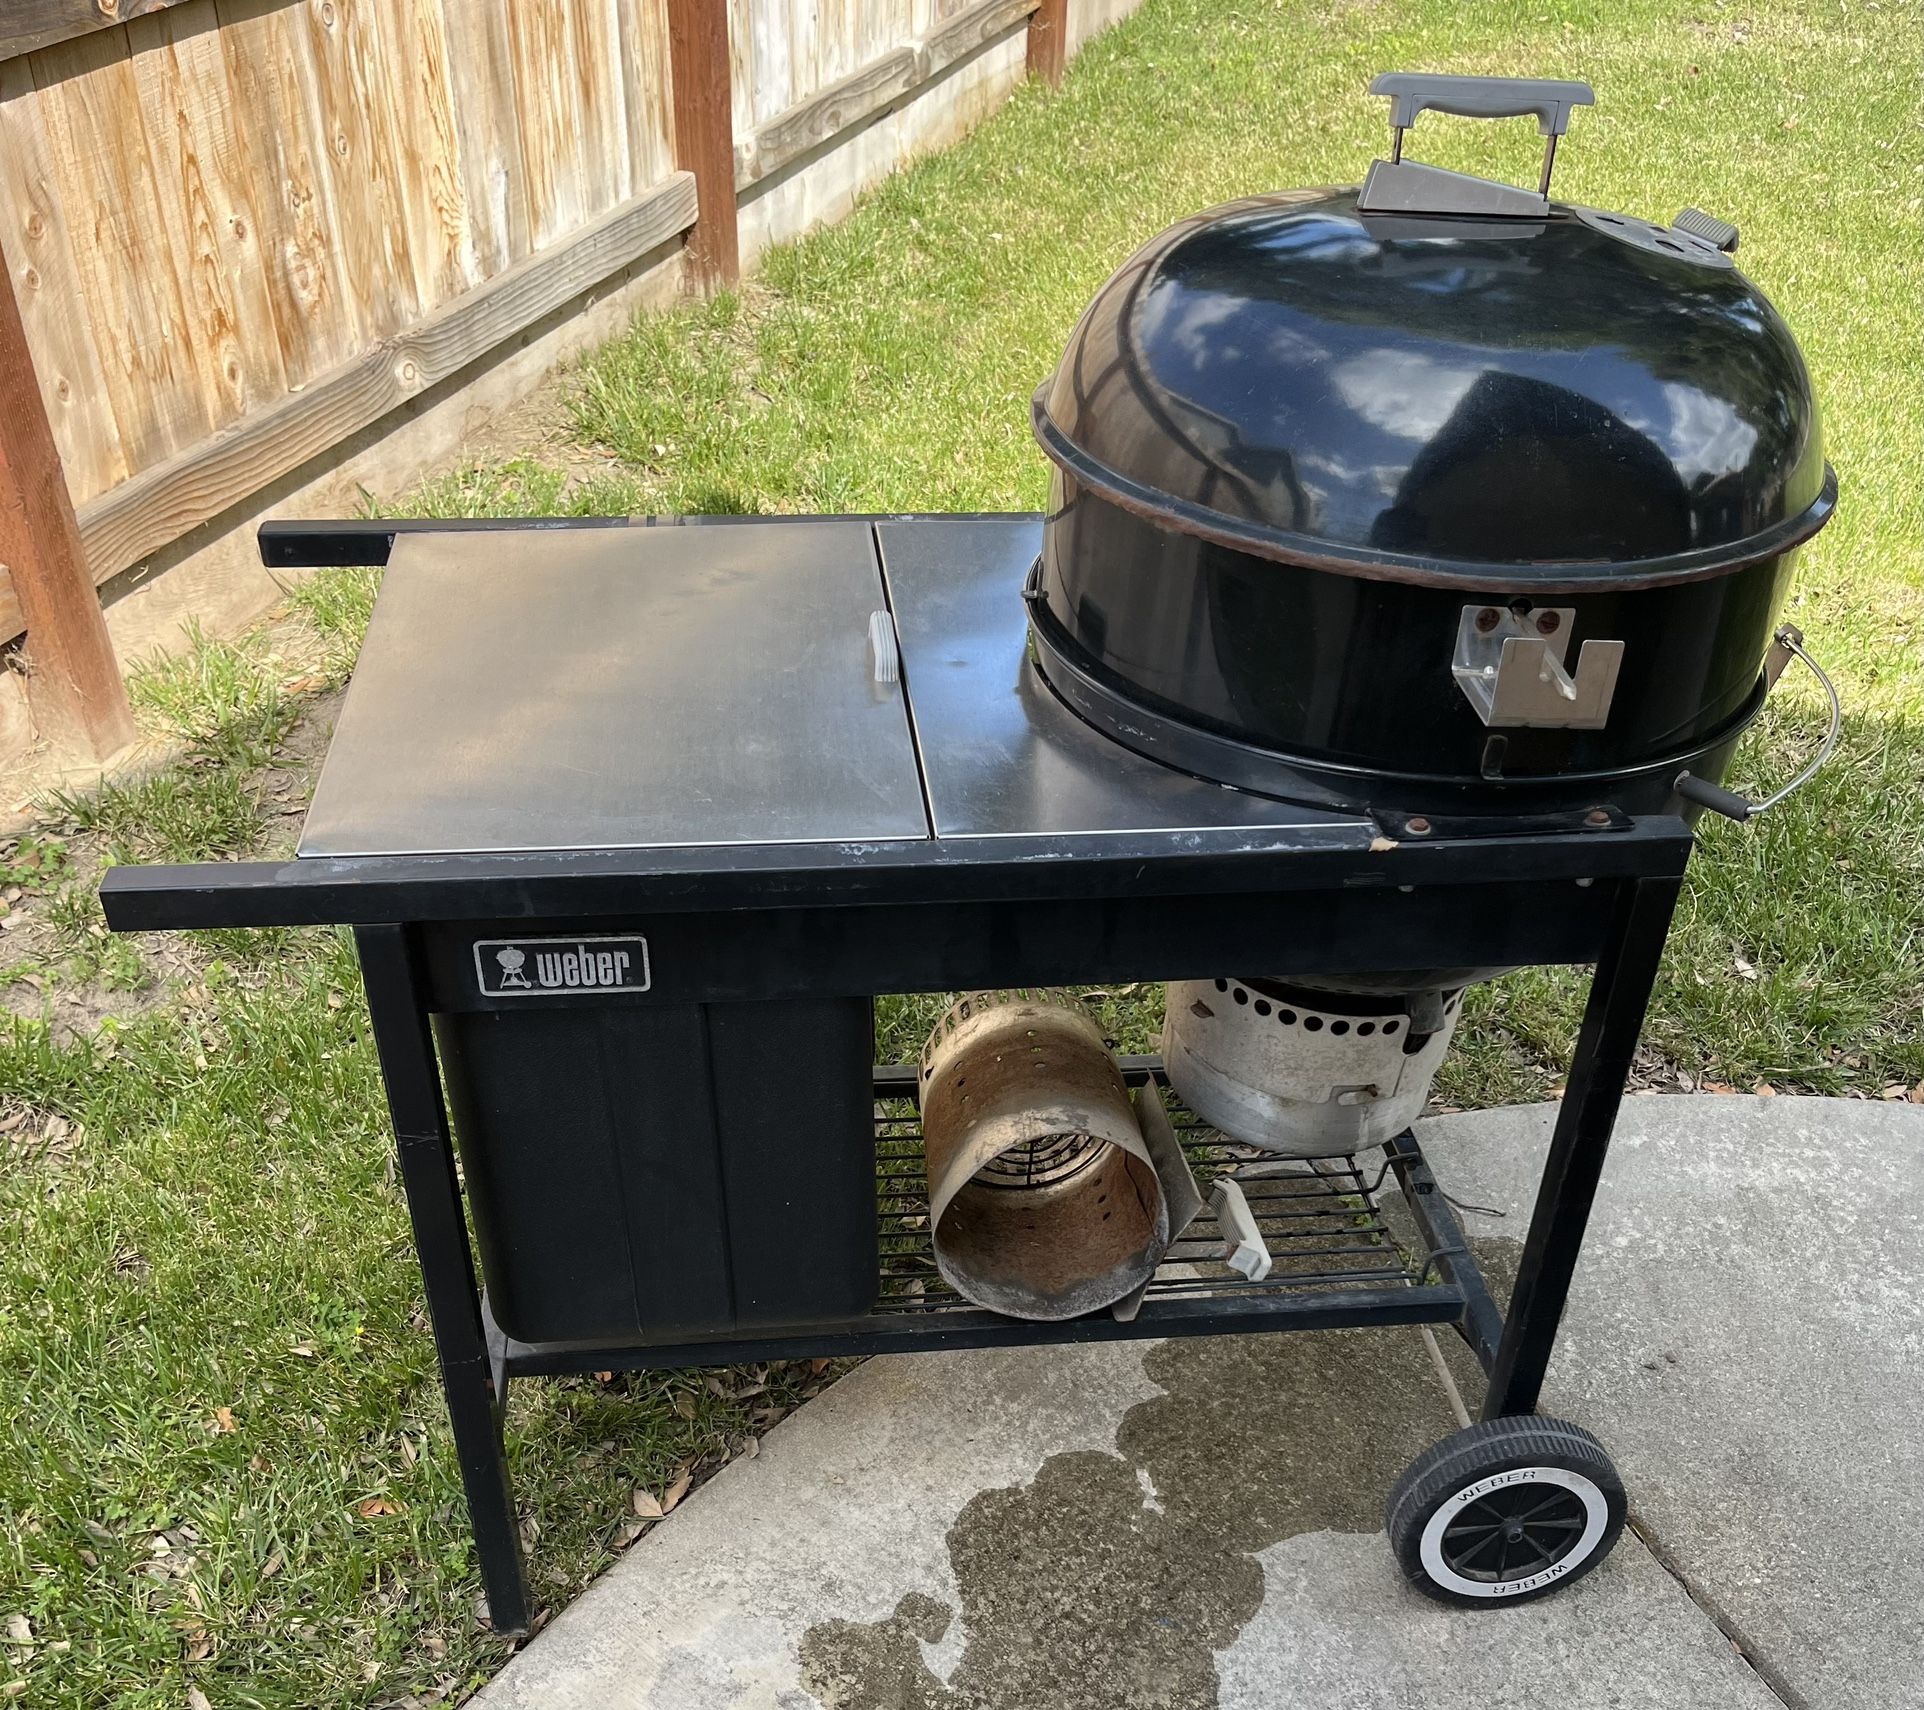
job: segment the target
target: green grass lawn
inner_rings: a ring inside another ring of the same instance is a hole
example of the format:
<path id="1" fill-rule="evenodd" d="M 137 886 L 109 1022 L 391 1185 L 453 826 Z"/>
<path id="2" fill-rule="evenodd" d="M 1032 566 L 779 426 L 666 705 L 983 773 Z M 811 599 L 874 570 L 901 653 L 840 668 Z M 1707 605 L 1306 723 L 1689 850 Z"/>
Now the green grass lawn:
<path id="1" fill-rule="evenodd" d="M 1385 67 L 1584 76 L 1598 87 L 1558 161 L 1562 196 L 1664 218 L 1691 203 L 1743 226 L 1742 260 L 1799 332 L 1818 383 L 1844 493 L 1838 519 L 1807 553 L 1792 613 L 1838 676 L 1852 713 L 1840 757 L 1815 786 L 1752 829 L 1707 824 L 1641 1067 L 1646 1079 L 1865 1094 L 1924 1081 L 1924 689 L 1920 543 L 1918 53 L 1915 11 L 1900 5 L 1261 3 L 1152 0 L 1133 22 L 1090 45 L 1059 94 L 1027 89 L 962 145 L 887 183 L 844 224 L 775 254 L 742 294 L 645 320 L 585 364 L 569 386 L 579 437 L 616 460 L 591 481 L 530 461 L 460 472 L 405 506 L 437 512 L 1035 508 L 1045 491 L 1026 406 L 1086 298 L 1133 246 L 1179 215 L 1253 189 L 1356 179 L 1384 140 L 1383 108 L 1362 90 Z M 305 585 L 296 637 L 203 647 L 139 684 L 145 718 L 181 736 L 188 759 L 155 778 L 64 804 L 51 831 L 0 853 L 0 995 L 15 999 L 0 1047 L 0 1691 L 33 1706 L 320 1705 L 456 1700 L 505 1655 L 472 1614 L 477 1587 L 350 949 L 329 932 L 107 940 L 90 894 L 100 860 L 187 858 L 284 847 L 312 769 L 304 710 L 349 671 L 373 584 L 346 572 Z M 541 1604 L 558 1607 L 638 1531 L 630 1496 L 719 1464 L 830 1373 L 803 1369 L 522 1385 L 509 1424 Z M 1480 992 L 1443 1088 L 1460 1105 L 1542 1096 L 1575 1029 L 1577 978 L 1530 972 Z M 1522 180 L 1535 170 L 1534 129 L 1425 118 L 1413 153 Z M 1792 676 L 1737 763 L 1744 786 L 1786 775 L 1822 728 L 1816 696 Z M 1153 1032 L 1154 993 L 1118 991 L 1103 1013 L 1127 1045 Z M 912 1054 L 931 1000 L 887 1009 L 888 1047 Z"/>

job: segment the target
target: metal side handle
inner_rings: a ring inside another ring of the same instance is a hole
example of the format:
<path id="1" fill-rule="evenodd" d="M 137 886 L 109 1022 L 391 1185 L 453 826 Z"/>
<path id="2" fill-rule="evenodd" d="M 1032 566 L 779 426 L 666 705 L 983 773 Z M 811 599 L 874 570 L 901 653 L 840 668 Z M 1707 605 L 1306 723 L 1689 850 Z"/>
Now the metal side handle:
<path id="1" fill-rule="evenodd" d="M 1779 804 L 1814 777 L 1832 755 L 1841 733 L 1842 715 L 1841 699 L 1832 680 L 1805 648 L 1802 632 L 1788 623 L 1778 629 L 1764 670 L 1772 687 L 1789 661 L 1794 657 L 1812 671 L 1828 697 L 1830 712 L 1829 727 L 1816 755 L 1794 778 L 1758 803 L 1683 771 L 1673 785 L 1679 795 L 1699 806 L 1739 822 L 1747 822 Z"/>

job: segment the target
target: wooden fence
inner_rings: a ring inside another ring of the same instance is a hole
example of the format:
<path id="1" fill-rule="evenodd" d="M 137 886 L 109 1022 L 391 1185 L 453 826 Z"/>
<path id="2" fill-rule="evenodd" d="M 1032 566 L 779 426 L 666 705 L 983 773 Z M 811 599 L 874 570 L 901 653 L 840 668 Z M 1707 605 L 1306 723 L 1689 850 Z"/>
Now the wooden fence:
<path id="1" fill-rule="evenodd" d="M 0 10 L 0 555 L 0 645 L 25 631 L 29 697 L 44 736 L 100 755 L 131 732 L 94 587 L 296 469 L 641 258 L 679 243 L 697 283 L 733 279 L 739 193 L 808 159 L 990 45 L 1026 27 L 1030 71 L 1059 78 L 1072 19 L 1067 0 L 152 0 L 9 0 Z"/>

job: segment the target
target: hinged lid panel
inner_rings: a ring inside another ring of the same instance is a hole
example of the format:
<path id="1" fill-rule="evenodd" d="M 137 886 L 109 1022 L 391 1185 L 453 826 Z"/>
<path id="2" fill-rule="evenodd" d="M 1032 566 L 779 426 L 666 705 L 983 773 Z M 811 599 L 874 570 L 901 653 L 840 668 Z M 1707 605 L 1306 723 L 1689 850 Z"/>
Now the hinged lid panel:
<path id="1" fill-rule="evenodd" d="M 878 682 L 870 618 L 886 606 L 870 527 L 859 522 L 772 527 L 744 524 L 400 535 L 299 847 L 302 856 L 497 852 L 927 838 L 929 830 L 900 682 Z"/>

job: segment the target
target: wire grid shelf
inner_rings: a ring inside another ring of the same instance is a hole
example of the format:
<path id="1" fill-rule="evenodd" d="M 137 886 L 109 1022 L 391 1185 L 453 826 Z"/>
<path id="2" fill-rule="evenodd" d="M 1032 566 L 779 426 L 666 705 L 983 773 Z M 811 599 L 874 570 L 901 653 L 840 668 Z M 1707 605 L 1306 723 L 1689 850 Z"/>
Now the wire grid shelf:
<path id="1" fill-rule="evenodd" d="M 1141 1096 L 1160 1096 L 1205 1199 L 1203 1208 L 1164 1257 L 1145 1293 L 1148 1300 L 1425 1284 L 1438 1280 L 1434 1253 L 1414 1247 L 1387 1223 L 1377 1202 L 1392 1169 L 1380 1152 L 1366 1162 L 1352 1154 L 1288 1160 L 1233 1141 L 1183 1107 L 1156 1070 L 1141 1089 Z M 933 1250 L 919 1108 L 911 1095 L 878 1096 L 875 1108 L 878 1243 L 882 1288 L 874 1311 L 885 1315 L 974 1310 L 938 1272 Z M 1207 1201 L 1211 1184 L 1223 1175 L 1236 1178 L 1272 1254 L 1272 1271 L 1262 1281 L 1249 1281 L 1222 1262 L 1223 1239 Z"/>

